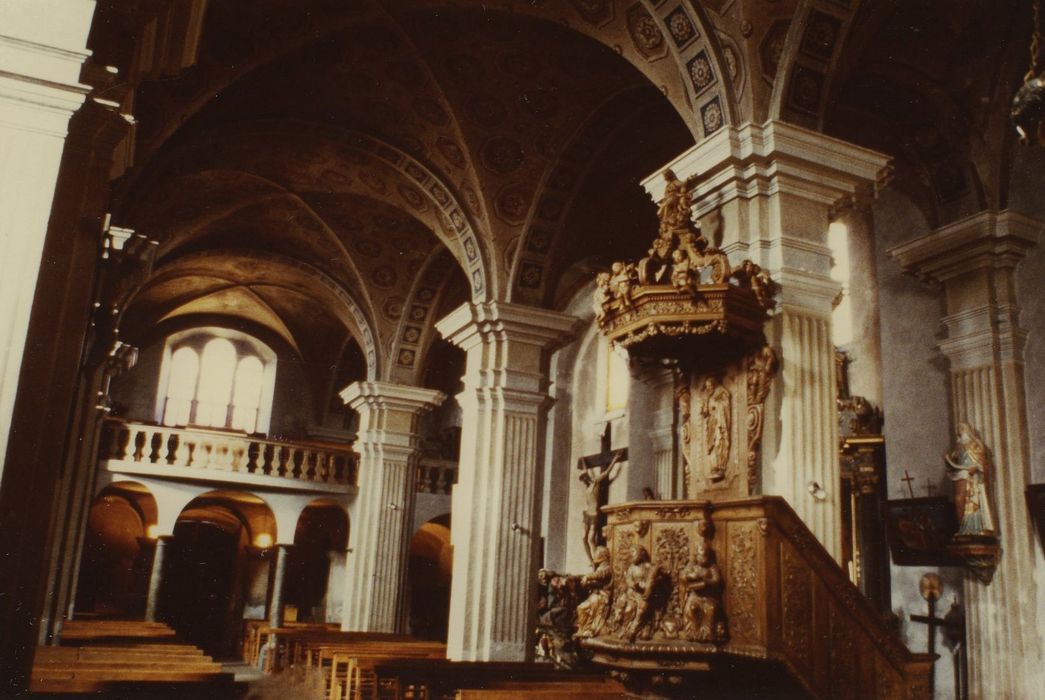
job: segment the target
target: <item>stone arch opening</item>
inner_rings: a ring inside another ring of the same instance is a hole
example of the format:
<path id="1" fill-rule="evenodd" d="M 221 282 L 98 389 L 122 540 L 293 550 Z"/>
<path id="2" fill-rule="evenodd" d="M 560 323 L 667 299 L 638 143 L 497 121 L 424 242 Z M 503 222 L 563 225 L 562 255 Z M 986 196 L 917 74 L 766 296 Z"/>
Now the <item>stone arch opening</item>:
<path id="1" fill-rule="evenodd" d="M 255 560 L 265 557 L 276 537 L 276 522 L 271 510 L 263 500 L 253 495 L 237 492 L 209 492 L 189 502 L 179 515 L 169 547 L 159 608 L 160 617 L 174 627 L 182 638 L 201 647 L 215 657 L 233 657 L 241 641 L 243 615 L 258 567 L 254 566 Z"/>
<path id="2" fill-rule="evenodd" d="M 450 534 L 450 513 L 431 518 L 418 529 L 411 539 L 408 575 L 410 601 L 409 630 L 413 636 L 423 639 L 446 641 L 447 635 L 453 562 Z"/>
<path id="3" fill-rule="evenodd" d="M 157 520 L 157 501 L 145 486 L 134 482 L 116 482 L 103 489 L 95 498 L 89 510 L 81 561 L 75 608 L 78 613 L 103 617 L 128 618 L 140 616 L 144 608 L 152 551 L 155 544 L 152 536 Z"/>
<path id="4" fill-rule="evenodd" d="M 284 582 L 285 616 L 299 621 L 318 622 L 339 622 L 343 603 L 343 586 L 349 529 L 348 515 L 340 504 L 321 499 L 308 505 L 302 512 L 298 520 Z"/>

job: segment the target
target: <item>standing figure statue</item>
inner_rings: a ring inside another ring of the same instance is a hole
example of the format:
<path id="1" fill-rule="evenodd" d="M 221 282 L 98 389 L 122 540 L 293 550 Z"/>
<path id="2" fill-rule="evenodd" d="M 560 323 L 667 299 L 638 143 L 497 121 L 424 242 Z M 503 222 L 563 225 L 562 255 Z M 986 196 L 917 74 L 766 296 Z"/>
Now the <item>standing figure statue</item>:
<path id="1" fill-rule="evenodd" d="M 721 599 L 723 584 L 721 573 L 714 559 L 714 554 L 702 541 L 698 541 L 690 562 L 680 571 L 679 576 L 685 588 L 686 596 L 683 610 L 687 626 L 687 636 L 691 641 L 710 642 L 724 641 L 726 636 L 725 626 L 721 613 Z"/>
<path id="2" fill-rule="evenodd" d="M 577 608 L 577 631 L 574 636 L 578 638 L 588 638 L 598 636 L 607 618 L 610 606 L 610 590 L 612 583 L 612 571 L 608 549 L 604 546 L 596 546 L 593 559 L 595 571 L 580 578 L 580 586 L 590 594 Z"/>
<path id="3" fill-rule="evenodd" d="M 710 458 L 709 478 L 713 481 L 722 480 L 725 476 L 731 445 L 731 395 L 724 386 L 712 377 L 707 377 L 702 386 L 702 400 L 700 412 L 705 424 L 705 452 Z"/>
<path id="4" fill-rule="evenodd" d="M 689 228 L 691 215 L 690 204 L 690 188 L 687 181 L 680 180 L 670 168 L 664 171 L 664 177 L 666 181 L 664 195 L 658 209 L 658 216 L 660 223 L 659 233 L 661 237 L 670 238 L 672 234 Z"/>
<path id="5" fill-rule="evenodd" d="M 600 472 L 591 468 L 585 468 L 579 477 L 585 488 L 585 507 L 583 513 L 584 537 L 584 547 L 590 561 L 595 565 L 595 554 L 598 544 L 598 520 L 600 504 L 599 493 L 602 482 L 612 483 L 619 473 L 623 452 L 618 452 L 607 467 Z"/>
<path id="6" fill-rule="evenodd" d="M 953 449 L 944 456 L 948 469 L 948 477 L 955 482 L 955 503 L 959 524 L 958 535 L 995 535 L 995 527 L 990 508 L 987 486 L 992 467 L 987 448 L 973 427 L 964 421 L 958 424 L 957 441 Z"/>

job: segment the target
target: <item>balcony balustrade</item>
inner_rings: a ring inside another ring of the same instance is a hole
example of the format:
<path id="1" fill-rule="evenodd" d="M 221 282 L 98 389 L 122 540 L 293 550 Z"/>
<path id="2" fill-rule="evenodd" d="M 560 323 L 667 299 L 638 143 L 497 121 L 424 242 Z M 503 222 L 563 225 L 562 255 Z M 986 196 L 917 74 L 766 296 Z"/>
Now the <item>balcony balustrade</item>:
<path id="1" fill-rule="evenodd" d="M 164 478 L 185 478 L 232 482 L 258 483 L 310 490 L 341 492 L 357 485 L 358 457 L 347 445 L 343 448 L 300 441 L 294 442 L 267 439 L 228 431 L 194 428 L 178 428 L 110 419 L 106 423 L 100 458 L 108 471 L 149 475 Z"/>
<path id="2" fill-rule="evenodd" d="M 453 486 L 457 480 L 458 461 L 423 457 L 417 467 L 416 490 L 421 493 L 440 494 L 449 495 Z"/>

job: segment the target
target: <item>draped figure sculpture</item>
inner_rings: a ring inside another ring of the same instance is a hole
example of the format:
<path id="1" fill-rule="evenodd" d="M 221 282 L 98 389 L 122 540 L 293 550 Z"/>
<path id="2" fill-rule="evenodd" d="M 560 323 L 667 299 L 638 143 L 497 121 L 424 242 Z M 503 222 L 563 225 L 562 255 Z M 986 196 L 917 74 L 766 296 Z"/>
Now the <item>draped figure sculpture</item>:
<path id="1" fill-rule="evenodd" d="M 610 605 L 610 591 L 613 573 L 611 568 L 609 550 L 601 545 L 595 548 L 593 559 L 594 571 L 581 577 L 580 586 L 590 594 L 577 608 L 577 631 L 574 637 L 581 638 L 599 636 L 608 616 Z"/>
<path id="2" fill-rule="evenodd" d="M 944 457 L 948 467 L 948 476 L 954 482 L 955 494 L 955 505 L 959 523 L 958 535 L 995 535 L 995 524 L 991 511 L 988 490 L 988 482 L 993 466 L 986 446 L 974 428 L 966 422 L 962 422 L 958 424 L 956 445 Z"/>

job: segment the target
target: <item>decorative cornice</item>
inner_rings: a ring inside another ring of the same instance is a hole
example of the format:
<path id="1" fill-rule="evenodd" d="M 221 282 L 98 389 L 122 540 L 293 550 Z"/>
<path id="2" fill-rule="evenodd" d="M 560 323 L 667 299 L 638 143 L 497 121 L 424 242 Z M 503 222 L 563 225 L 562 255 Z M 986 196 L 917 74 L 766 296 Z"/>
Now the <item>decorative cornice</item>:
<path id="1" fill-rule="evenodd" d="M 740 126 L 724 128 L 705 141 L 693 147 L 665 166 L 672 169 L 681 179 L 694 178 L 693 199 L 698 217 L 733 199 L 790 193 L 834 207 L 873 195 L 887 183 L 890 173 L 889 158 L 883 154 L 781 121 L 770 121 L 760 125 L 748 123 Z M 642 182 L 643 186 L 656 202 L 665 196 L 661 169 Z"/>
<path id="2" fill-rule="evenodd" d="M 1008 210 L 999 212 L 987 210 L 945 226 L 931 233 L 888 250 L 888 254 L 897 260 L 905 271 L 927 282 L 943 282 L 971 271 L 986 268 L 1013 268 L 1028 250 L 1038 243 L 1045 222 Z"/>
<path id="3" fill-rule="evenodd" d="M 571 340 L 583 324 L 581 320 L 573 316 L 541 308 L 499 302 L 473 303 L 466 302 L 437 322 L 436 327 L 440 334 L 450 342 L 466 350 L 496 335 L 511 342 L 534 346 L 542 350 L 551 351 L 561 347 Z"/>
<path id="4" fill-rule="evenodd" d="M 398 411 L 412 414 L 424 412 L 442 404 L 446 397 L 442 392 L 418 387 L 377 381 L 357 381 L 347 386 L 339 394 L 346 405 L 357 411 L 363 408 L 373 408 Z"/>

